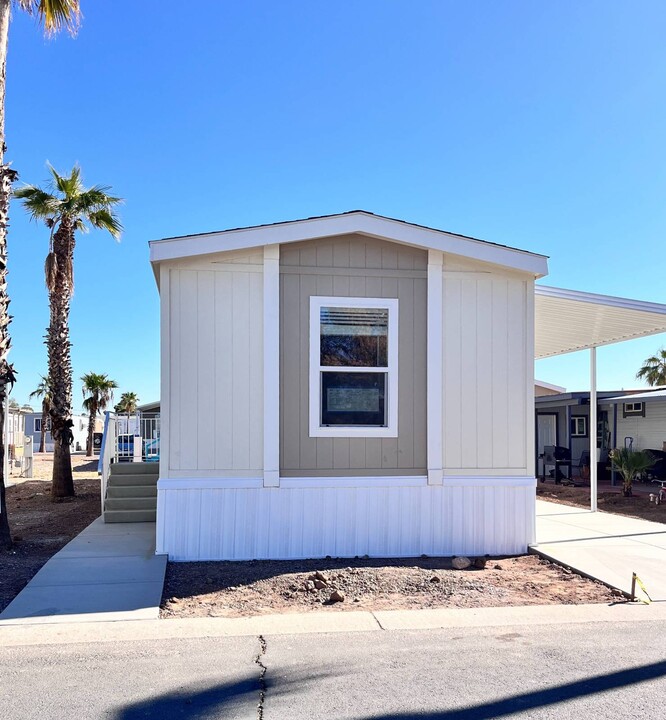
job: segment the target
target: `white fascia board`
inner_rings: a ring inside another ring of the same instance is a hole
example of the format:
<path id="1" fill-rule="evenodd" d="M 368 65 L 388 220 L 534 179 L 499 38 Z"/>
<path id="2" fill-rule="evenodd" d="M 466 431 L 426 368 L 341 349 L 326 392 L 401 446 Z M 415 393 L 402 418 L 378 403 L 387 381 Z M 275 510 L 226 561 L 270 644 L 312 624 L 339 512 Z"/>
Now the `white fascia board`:
<path id="1" fill-rule="evenodd" d="M 565 393 L 567 388 L 560 386 L 536 379 L 535 378 L 534 384 L 536 386 L 555 391 L 558 393 Z"/>
<path id="2" fill-rule="evenodd" d="M 666 400 L 666 390 L 656 390 L 654 391 L 647 391 L 634 393 L 630 393 L 612 397 L 607 397 L 601 398 L 600 402 L 605 403 L 630 402 L 662 401 Z"/>
<path id="3" fill-rule="evenodd" d="M 361 212 L 277 224 L 154 241 L 150 241 L 150 261 L 154 263 L 182 258 L 257 247 L 273 244 L 283 244 L 339 235 L 358 233 L 403 244 L 440 251 L 526 272 L 537 278 L 548 275 L 547 257 L 532 253 L 487 242 Z"/>

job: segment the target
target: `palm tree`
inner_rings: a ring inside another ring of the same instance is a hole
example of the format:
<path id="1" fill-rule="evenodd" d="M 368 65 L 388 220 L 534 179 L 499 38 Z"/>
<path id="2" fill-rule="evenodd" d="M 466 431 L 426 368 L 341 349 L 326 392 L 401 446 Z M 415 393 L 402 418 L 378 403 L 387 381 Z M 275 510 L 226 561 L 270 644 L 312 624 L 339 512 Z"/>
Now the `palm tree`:
<path id="1" fill-rule="evenodd" d="M 625 497 L 632 496 L 632 484 L 636 476 L 654 466 L 656 459 L 654 455 L 646 450 L 632 450 L 624 447 L 611 450 L 609 454 L 613 467 L 620 473 L 623 479 L 623 494 Z"/>
<path id="2" fill-rule="evenodd" d="M 124 392 L 121 396 L 119 401 L 114 408 L 114 410 L 118 415 L 123 413 L 127 415 L 127 422 L 126 431 L 129 436 L 130 432 L 130 416 L 136 413 L 139 400 L 138 395 L 133 392 Z"/>
<path id="3" fill-rule="evenodd" d="M 133 392 L 124 392 L 121 396 L 119 402 L 115 405 L 114 409 L 116 413 L 123 413 L 130 415 L 136 412 L 139 399 L 138 395 Z"/>
<path id="4" fill-rule="evenodd" d="M 105 374 L 100 374 L 91 372 L 82 376 L 81 380 L 83 384 L 82 389 L 84 398 L 83 407 L 89 414 L 88 433 L 86 447 L 86 452 L 87 456 L 92 456 L 93 452 L 93 440 L 95 423 L 98 413 L 103 412 L 106 408 L 113 398 L 113 390 L 118 387 L 117 383 Z"/>
<path id="5" fill-rule="evenodd" d="M 655 386 L 666 385 L 666 349 L 662 348 L 654 355 L 646 359 L 643 365 L 636 375 L 637 379 L 645 380 L 651 386 Z"/>
<path id="6" fill-rule="evenodd" d="M 6 509 L 5 497 L 4 454 L 5 400 L 15 381 L 15 371 L 8 358 L 11 345 L 9 326 L 11 319 L 8 310 L 10 301 L 7 289 L 7 230 L 9 222 L 9 205 L 12 183 L 17 179 L 17 174 L 5 160 L 5 116 L 6 66 L 8 43 L 8 35 L 12 3 L 31 14 L 36 14 L 40 22 L 48 34 L 54 34 L 64 28 L 75 34 L 80 18 L 79 0 L 14 0 L 0 0 L 0 511 L 0 548 L 9 549 L 12 544 Z"/>
<path id="7" fill-rule="evenodd" d="M 84 187 L 81 181 L 81 171 L 75 166 L 69 176 L 61 176 L 56 170 L 49 166 L 52 177 L 47 191 L 36 186 L 25 186 L 15 192 L 32 218 L 43 220 L 50 230 L 49 252 L 45 264 L 46 285 L 49 293 L 50 323 L 47 333 L 48 375 L 52 393 L 51 420 L 51 431 L 54 442 L 52 497 L 57 498 L 75 495 L 70 458 L 72 398 L 72 373 L 69 331 L 69 313 L 74 284 L 74 270 L 73 265 L 76 231 L 87 231 L 86 222 L 95 228 L 106 230 L 115 238 L 119 238 L 122 227 L 113 209 L 122 200 L 109 194 L 109 188 L 104 186 Z"/>
<path id="8" fill-rule="evenodd" d="M 40 376 L 40 383 L 34 391 L 29 394 L 29 399 L 40 398 L 42 407 L 41 430 L 40 446 L 38 452 L 45 453 L 45 437 L 47 430 L 49 414 L 52 402 L 49 382 L 47 376 Z"/>

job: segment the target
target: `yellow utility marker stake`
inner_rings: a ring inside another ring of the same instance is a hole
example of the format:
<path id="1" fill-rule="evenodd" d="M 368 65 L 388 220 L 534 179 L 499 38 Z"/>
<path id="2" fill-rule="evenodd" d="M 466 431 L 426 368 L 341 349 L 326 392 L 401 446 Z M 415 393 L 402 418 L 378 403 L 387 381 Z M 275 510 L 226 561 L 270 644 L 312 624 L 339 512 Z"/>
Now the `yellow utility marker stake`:
<path id="1" fill-rule="evenodd" d="M 637 600 L 635 591 L 636 587 L 636 584 L 638 584 L 640 588 L 647 597 L 649 599 L 637 598 L 645 604 L 650 604 L 652 601 L 643 582 L 640 579 L 635 572 L 632 573 L 631 594 L 631 601 Z"/>

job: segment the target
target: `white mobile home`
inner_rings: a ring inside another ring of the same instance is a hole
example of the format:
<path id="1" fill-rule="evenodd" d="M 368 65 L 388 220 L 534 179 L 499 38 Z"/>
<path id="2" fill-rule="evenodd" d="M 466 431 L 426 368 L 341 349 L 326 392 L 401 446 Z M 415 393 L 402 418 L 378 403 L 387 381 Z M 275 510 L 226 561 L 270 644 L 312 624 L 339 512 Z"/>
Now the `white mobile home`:
<path id="1" fill-rule="evenodd" d="M 548 273 L 545 256 L 361 212 L 151 242 L 151 259 L 161 298 L 161 427 L 157 517 L 157 550 L 176 560 L 319 557 L 324 556 L 397 556 L 523 553 L 533 539 L 535 482 L 534 358 L 625 339 L 617 337 L 614 308 L 602 298 L 543 289 L 535 296 L 535 280 Z M 648 320 L 635 313 L 635 335 L 666 330 L 666 308 L 653 306 Z M 588 302 L 595 314 L 601 306 L 610 318 L 578 328 L 566 315 L 584 320 Z M 535 343 L 535 315 L 564 324 Z"/>

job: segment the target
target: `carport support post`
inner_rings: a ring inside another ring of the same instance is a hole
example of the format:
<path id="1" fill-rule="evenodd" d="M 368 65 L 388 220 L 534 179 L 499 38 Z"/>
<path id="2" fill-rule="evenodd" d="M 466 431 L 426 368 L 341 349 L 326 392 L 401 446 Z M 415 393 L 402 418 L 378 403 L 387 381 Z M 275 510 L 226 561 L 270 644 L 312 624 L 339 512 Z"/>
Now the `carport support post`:
<path id="1" fill-rule="evenodd" d="M 590 391 L 589 424 L 588 432 L 590 443 L 590 509 L 593 513 L 597 511 L 597 473 L 598 469 L 597 458 L 597 378 L 596 355 L 596 346 L 590 349 Z"/>

